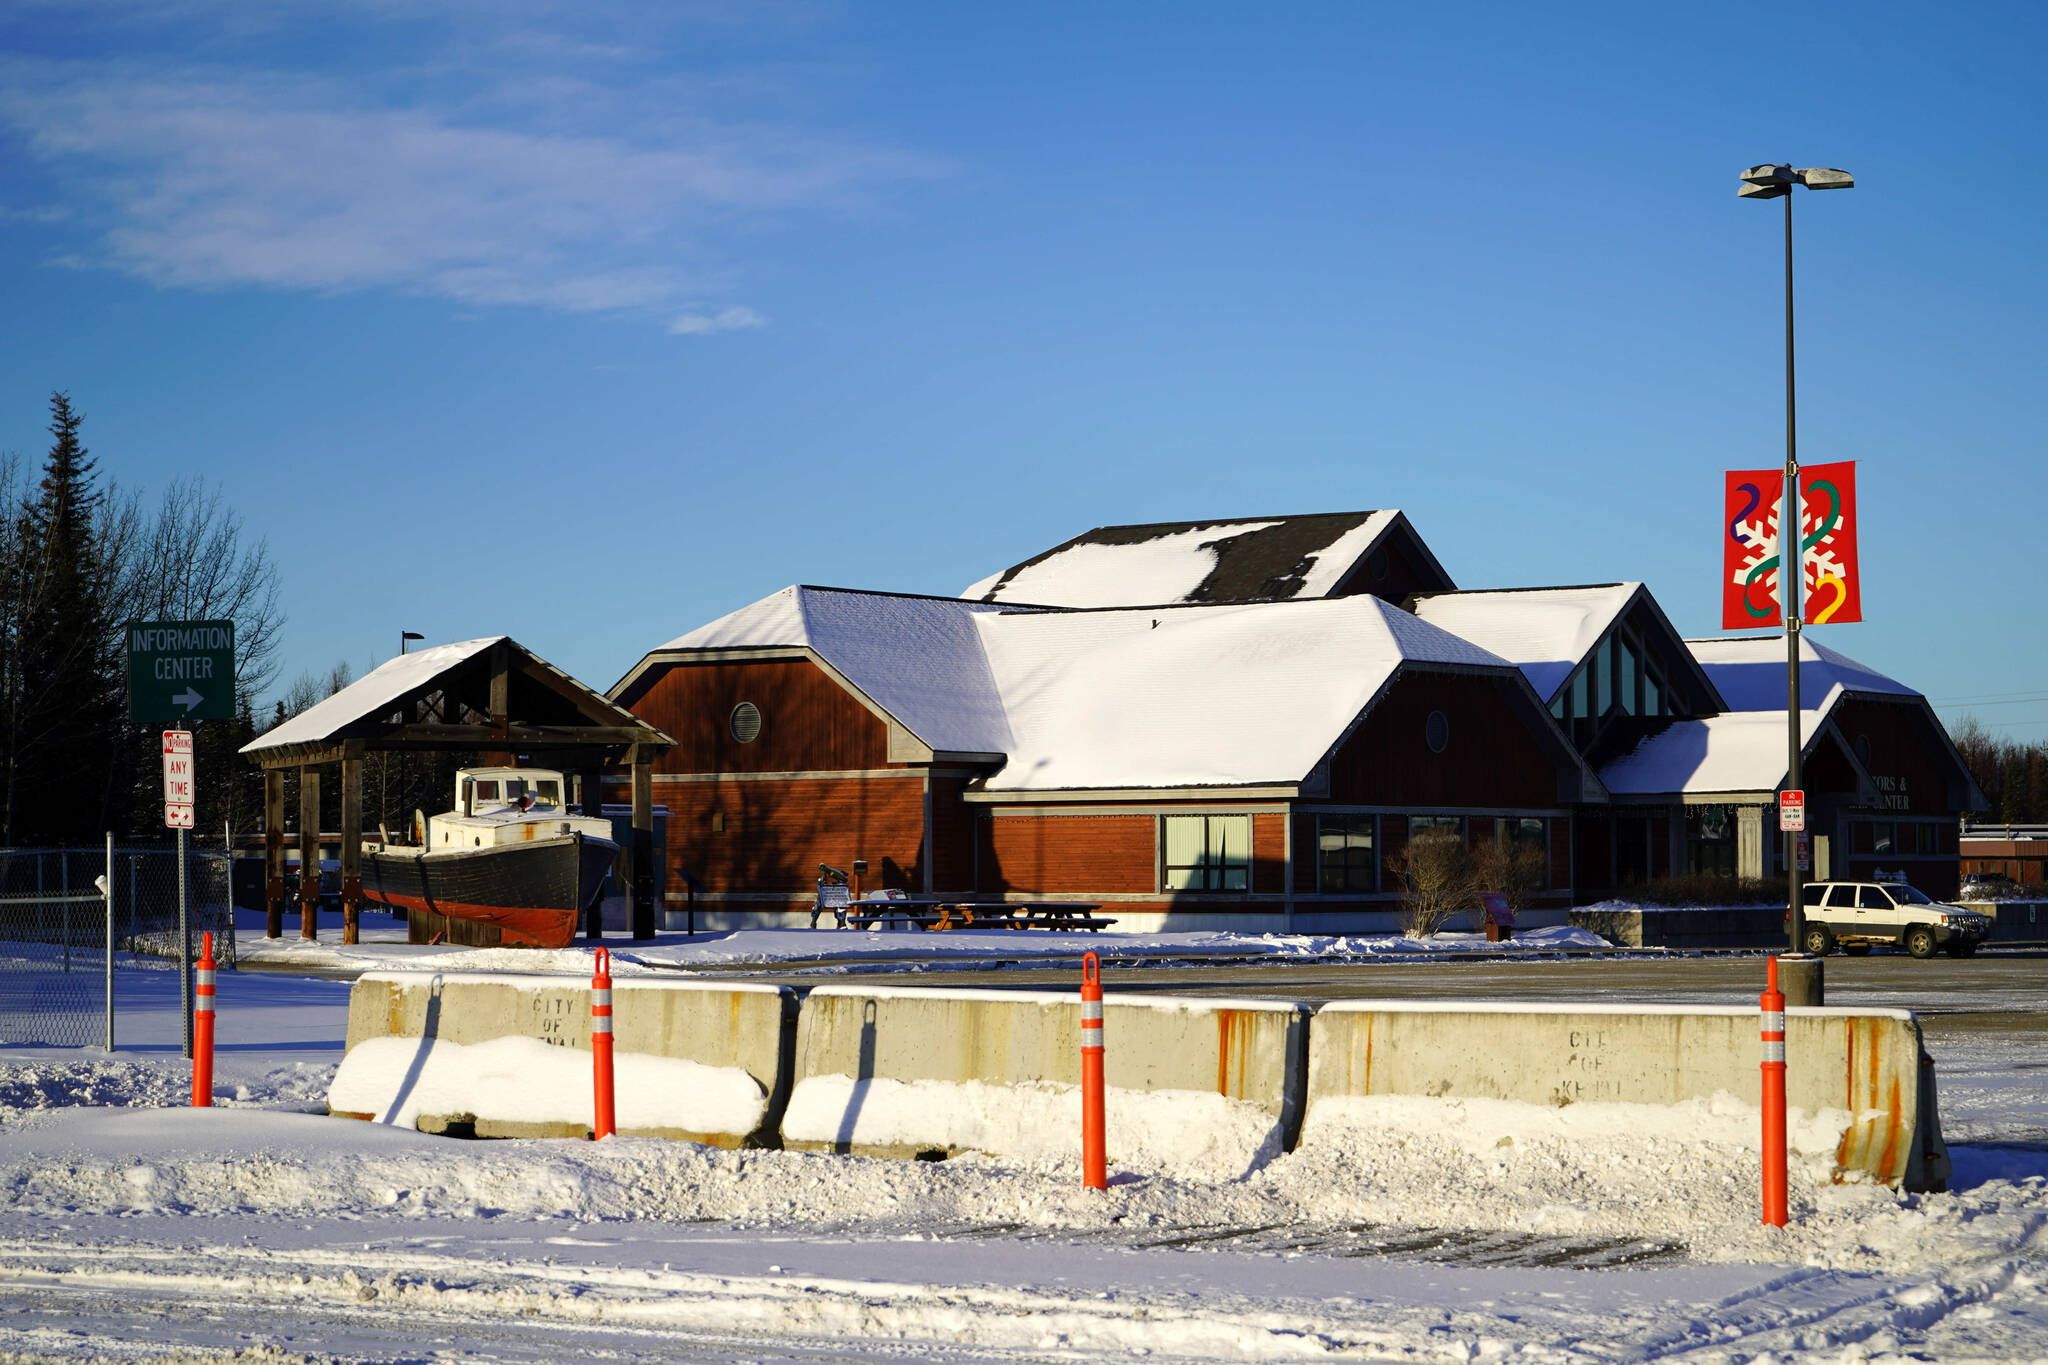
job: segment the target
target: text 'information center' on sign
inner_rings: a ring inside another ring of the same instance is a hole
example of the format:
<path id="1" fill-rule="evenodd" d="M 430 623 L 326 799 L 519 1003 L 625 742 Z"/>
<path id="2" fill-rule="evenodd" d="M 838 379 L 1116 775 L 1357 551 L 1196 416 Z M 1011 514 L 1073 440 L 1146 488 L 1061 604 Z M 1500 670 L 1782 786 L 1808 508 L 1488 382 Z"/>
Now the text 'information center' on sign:
<path id="1" fill-rule="evenodd" d="M 222 621 L 130 621 L 126 628 L 131 720 L 144 724 L 232 718 L 234 711 L 234 622 Z"/>

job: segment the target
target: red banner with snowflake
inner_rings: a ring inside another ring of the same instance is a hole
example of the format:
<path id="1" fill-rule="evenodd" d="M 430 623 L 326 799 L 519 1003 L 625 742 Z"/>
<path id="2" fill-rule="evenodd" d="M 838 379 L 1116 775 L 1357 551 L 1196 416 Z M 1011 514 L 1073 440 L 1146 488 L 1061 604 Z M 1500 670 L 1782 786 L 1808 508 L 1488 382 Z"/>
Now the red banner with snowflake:
<path id="1" fill-rule="evenodd" d="M 1725 475 L 1723 629 L 1775 628 L 1783 624 L 1779 571 L 1782 470 L 1729 471 Z M 1804 466 L 1799 473 L 1803 491 L 1800 538 L 1803 567 L 1802 619 L 1810 625 L 1861 621 L 1854 461 Z"/>

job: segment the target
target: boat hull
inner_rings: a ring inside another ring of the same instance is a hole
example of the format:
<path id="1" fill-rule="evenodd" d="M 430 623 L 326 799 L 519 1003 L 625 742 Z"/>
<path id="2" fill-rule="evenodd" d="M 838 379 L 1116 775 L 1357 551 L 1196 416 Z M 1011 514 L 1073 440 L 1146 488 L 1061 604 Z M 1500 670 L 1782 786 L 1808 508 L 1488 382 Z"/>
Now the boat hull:
<path id="1" fill-rule="evenodd" d="M 482 946 L 497 944 L 551 948 L 567 947 L 574 939 L 582 912 L 601 894 L 618 849 L 612 841 L 590 836 L 568 835 L 479 848 L 424 851 L 392 849 L 363 855 L 363 887 L 366 900 L 408 912 L 409 938 L 422 943 L 441 931 L 449 941 Z"/>

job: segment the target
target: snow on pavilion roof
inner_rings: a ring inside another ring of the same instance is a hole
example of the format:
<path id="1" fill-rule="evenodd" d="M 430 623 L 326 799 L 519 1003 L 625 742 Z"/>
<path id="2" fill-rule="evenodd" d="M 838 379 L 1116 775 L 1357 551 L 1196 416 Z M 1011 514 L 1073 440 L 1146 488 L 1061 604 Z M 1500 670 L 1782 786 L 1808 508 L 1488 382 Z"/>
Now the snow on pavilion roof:
<path id="1" fill-rule="evenodd" d="M 431 683 L 438 675 L 483 653 L 508 637 L 500 635 L 423 648 L 392 658 L 352 684 L 262 734 L 239 750 L 246 755 L 299 743 L 322 743 L 361 719 L 391 710 L 404 698 Z"/>
<path id="2" fill-rule="evenodd" d="M 1007 755 L 1005 766 L 985 780 L 990 790 L 1223 786 L 1297 782 L 1309 773 L 1402 664 L 1414 662 L 1508 670 L 1508 662 L 1376 598 L 1365 596 L 1203 606 L 1062 610 L 793 586 L 678 638 L 648 657 L 681 652 L 805 647 L 932 749 Z"/>
<path id="3" fill-rule="evenodd" d="M 1461 591 L 1418 596 L 1412 610 L 1420 618 L 1518 664 L 1540 698 L 1548 702 L 1643 587 L 1638 581 L 1607 584 L 1548 588 Z"/>
<path id="4" fill-rule="evenodd" d="M 1405 518 L 1396 510 L 1339 513 L 1099 527 L 970 586 L 961 597 L 982 601 L 1085 607 L 1106 607 L 1285 600 L 1330 596 L 1352 572 Z M 1417 537 L 1412 542 L 1447 587 L 1450 582 Z"/>

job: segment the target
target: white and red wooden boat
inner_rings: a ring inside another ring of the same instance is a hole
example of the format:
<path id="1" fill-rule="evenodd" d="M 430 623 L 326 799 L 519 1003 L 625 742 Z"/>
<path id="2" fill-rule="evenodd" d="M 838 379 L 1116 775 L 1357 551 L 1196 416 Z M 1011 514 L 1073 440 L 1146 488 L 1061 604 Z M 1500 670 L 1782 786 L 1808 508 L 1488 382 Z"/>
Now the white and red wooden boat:
<path id="1" fill-rule="evenodd" d="M 563 774 L 547 769 L 496 767 L 461 770 L 457 776 L 455 810 L 416 820 L 414 845 L 367 843 L 363 856 L 362 877 L 366 901 L 407 911 L 410 941 L 426 943 L 443 936 L 447 942 L 483 946 L 499 944 L 557 948 L 571 944 L 581 916 L 602 892 L 618 852 L 608 819 L 570 813 Z"/>

